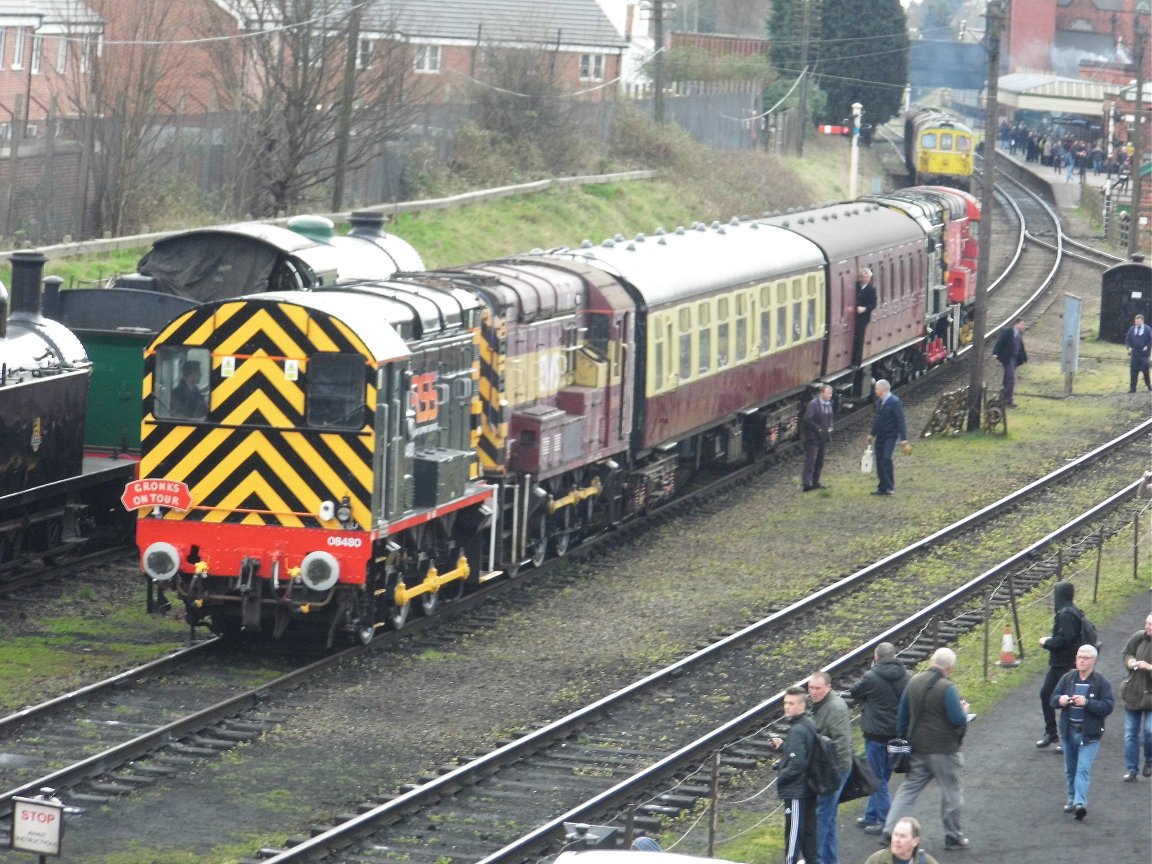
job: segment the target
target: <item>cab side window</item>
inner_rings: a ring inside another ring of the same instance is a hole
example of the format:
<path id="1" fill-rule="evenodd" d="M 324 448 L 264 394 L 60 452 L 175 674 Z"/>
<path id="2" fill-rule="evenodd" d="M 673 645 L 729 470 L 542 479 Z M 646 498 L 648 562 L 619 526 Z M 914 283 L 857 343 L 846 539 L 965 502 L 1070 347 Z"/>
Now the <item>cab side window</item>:
<path id="1" fill-rule="evenodd" d="M 310 427 L 327 428 L 360 429 L 365 422 L 366 381 L 364 359 L 358 355 L 336 354 L 316 354 L 311 357 L 308 363 L 306 421 Z"/>

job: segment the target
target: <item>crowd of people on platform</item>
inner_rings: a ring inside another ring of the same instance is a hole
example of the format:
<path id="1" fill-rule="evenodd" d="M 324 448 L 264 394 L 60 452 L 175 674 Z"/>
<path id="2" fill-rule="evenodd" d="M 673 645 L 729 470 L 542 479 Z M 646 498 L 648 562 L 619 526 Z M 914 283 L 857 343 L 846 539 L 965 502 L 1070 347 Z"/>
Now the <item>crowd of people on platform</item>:
<path id="1" fill-rule="evenodd" d="M 1131 143 L 1115 142 L 1109 150 L 1105 141 L 1099 138 L 1090 142 L 1069 134 L 1062 134 L 1054 128 L 1031 129 L 1023 123 L 1010 124 L 1004 120 L 997 129 L 1000 146 L 1012 155 L 1022 154 L 1025 161 L 1052 167 L 1056 174 L 1064 173 L 1066 182 L 1072 182 L 1077 174 L 1082 181 L 1090 170 L 1097 176 L 1105 174 L 1115 190 L 1126 191 L 1132 170 L 1134 149 Z"/>

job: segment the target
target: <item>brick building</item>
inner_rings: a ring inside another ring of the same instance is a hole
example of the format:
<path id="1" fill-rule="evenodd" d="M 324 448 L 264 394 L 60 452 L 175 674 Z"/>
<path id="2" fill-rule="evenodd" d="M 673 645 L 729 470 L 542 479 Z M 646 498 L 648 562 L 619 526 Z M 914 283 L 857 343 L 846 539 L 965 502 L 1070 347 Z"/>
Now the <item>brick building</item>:
<path id="1" fill-rule="evenodd" d="M 1142 5 L 1147 10 L 1147 0 L 1013 0 L 1007 5 L 1008 15 L 1006 23 L 1003 53 L 1008 72 L 1043 72 L 1076 77 L 1082 62 L 1130 62 L 1134 43 L 1137 8 Z M 1143 11 L 1146 32 L 1151 23 L 1149 12 Z M 1152 71 L 1152 56 L 1146 56 L 1147 67 Z"/>

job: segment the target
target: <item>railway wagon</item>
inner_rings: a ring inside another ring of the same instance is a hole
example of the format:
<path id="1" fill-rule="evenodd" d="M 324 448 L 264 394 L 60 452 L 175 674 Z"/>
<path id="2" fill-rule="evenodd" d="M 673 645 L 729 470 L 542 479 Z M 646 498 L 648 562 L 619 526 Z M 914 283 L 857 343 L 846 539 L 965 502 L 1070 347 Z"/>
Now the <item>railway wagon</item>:
<path id="1" fill-rule="evenodd" d="M 367 641 L 380 626 L 402 626 L 413 608 L 431 609 L 479 582 L 565 552 L 590 532 L 616 524 L 675 495 L 696 470 L 752 459 L 795 434 L 799 411 L 814 383 L 829 380 L 848 393 L 866 372 L 905 381 L 941 358 L 929 359 L 935 299 L 944 295 L 944 218 L 925 195 L 902 208 L 857 201 L 778 216 L 689 227 L 376 281 L 208 303 L 169 323 L 148 348 L 141 472 L 145 481 L 176 485 L 181 508 L 164 501 L 141 508 L 138 530 L 143 569 L 154 587 L 179 594 L 189 619 L 225 633 L 252 628 L 280 634 L 299 621 Z M 873 267 L 880 295 L 861 367 L 850 364 L 855 278 L 862 265 Z M 193 417 L 172 408 L 188 362 L 208 371 L 197 394 L 204 407 Z"/>
<path id="2" fill-rule="evenodd" d="M 0 575 L 11 573 L 38 558 L 50 559 L 70 550 L 96 528 L 126 531 L 119 499 L 120 490 L 135 473 L 135 463 L 128 460 L 88 458 L 84 454 L 85 404 L 92 365 L 81 343 L 65 326 L 42 315 L 41 284 L 45 257 L 37 252 L 16 252 L 12 257 L 12 296 L 0 286 L 0 565 Z"/>
<path id="3" fill-rule="evenodd" d="M 955 187 L 966 191 L 970 189 L 974 163 L 974 137 L 971 128 L 961 120 L 936 108 L 920 108 L 909 113 L 904 123 L 905 161 L 912 185 L 942 185 Z"/>
<path id="4" fill-rule="evenodd" d="M 200 303 L 257 291 L 304 290 L 349 279 L 386 278 L 397 272 L 423 270 L 422 258 L 404 239 L 383 230 L 384 216 L 372 211 L 352 212 L 350 233 L 338 236 L 330 219 L 318 216 L 296 216 L 282 226 L 262 223 L 247 223 L 199 228 L 174 234 L 157 241 L 139 261 L 137 273 L 119 277 L 107 288 L 61 290 L 50 282 L 45 297 L 46 312 L 72 329 L 81 340 L 93 364 L 88 410 L 90 421 L 85 439 L 89 453 L 139 455 L 139 405 L 144 350 L 164 324 Z"/>

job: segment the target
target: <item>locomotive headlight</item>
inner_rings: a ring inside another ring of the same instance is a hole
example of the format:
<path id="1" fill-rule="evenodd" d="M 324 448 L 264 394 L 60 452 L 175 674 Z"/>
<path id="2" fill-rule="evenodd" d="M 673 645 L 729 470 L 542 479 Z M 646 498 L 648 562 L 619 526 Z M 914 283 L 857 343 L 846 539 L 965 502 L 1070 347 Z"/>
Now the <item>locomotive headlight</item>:
<path id="1" fill-rule="evenodd" d="M 318 514 L 320 521 L 329 521 L 333 519 L 335 515 L 335 506 L 334 502 L 325 500 L 320 505 Z"/>
<path id="2" fill-rule="evenodd" d="M 300 566 L 300 577 L 306 587 L 312 590 L 320 592 L 327 591 L 335 585 L 339 578 L 339 563 L 335 557 L 326 551 L 315 551 L 306 555 Z"/>
<path id="3" fill-rule="evenodd" d="M 345 525 L 351 520 L 352 512 L 349 497 L 345 495 L 336 511 L 336 517 L 338 521 Z"/>
<path id="4" fill-rule="evenodd" d="M 142 564 L 145 571 L 152 580 L 158 582 L 166 582 L 172 579 L 179 569 L 180 555 L 178 550 L 172 544 L 165 542 L 154 542 L 146 549 L 142 557 Z"/>

